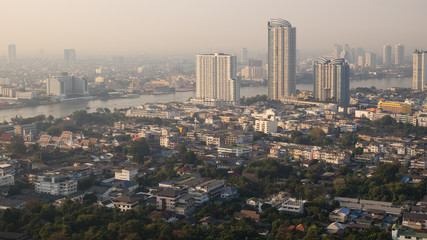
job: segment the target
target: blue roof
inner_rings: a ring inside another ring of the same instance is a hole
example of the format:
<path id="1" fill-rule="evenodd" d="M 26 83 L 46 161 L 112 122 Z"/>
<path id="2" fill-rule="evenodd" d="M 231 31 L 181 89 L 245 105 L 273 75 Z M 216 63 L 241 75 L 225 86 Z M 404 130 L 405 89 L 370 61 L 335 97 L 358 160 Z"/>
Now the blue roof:
<path id="1" fill-rule="evenodd" d="M 360 216 L 363 215 L 359 212 L 355 211 L 351 211 L 350 214 L 351 215 Z"/>
<path id="2" fill-rule="evenodd" d="M 346 208 L 342 208 L 337 212 L 340 213 L 349 214 L 350 213 L 350 209 Z"/>
<path id="3" fill-rule="evenodd" d="M 406 177 L 402 177 L 401 182 L 408 182 L 410 180 L 409 177 L 404 176 Z"/>

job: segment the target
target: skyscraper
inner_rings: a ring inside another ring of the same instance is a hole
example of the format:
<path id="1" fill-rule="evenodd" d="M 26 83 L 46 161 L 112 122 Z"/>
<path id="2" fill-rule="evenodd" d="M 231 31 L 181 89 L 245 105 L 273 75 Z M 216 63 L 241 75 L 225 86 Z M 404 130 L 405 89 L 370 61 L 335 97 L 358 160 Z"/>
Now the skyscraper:
<path id="1" fill-rule="evenodd" d="M 271 99 L 280 99 L 288 97 L 295 96 L 296 92 L 296 28 L 291 26 L 289 22 L 280 18 L 272 18 L 268 23 L 268 97 Z"/>
<path id="2" fill-rule="evenodd" d="M 314 69 L 314 84 L 313 88 L 314 98 L 322 101 L 331 100 L 331 99 L 338 103 L 340 106 L 347 107 L 349 104 L 349 64 L 343 58 L 330 60 L 323 58 L 319 58 L 314 64 L 313 71 Z"/>
<path id="3" fill-rule="evenodd" d="M 9 62 L 7 62 L 11 65 L 15 64 L 16 62 L 16 45 L 12 44 L 11 44 L 7 46 L 9 47 L 8 48 Z"/>
<path id="4" fill-rule="evenodd" d="M 411 87 L 415 90 L 419 90 L 424 91 L 424 87 L 427 82 L 427 60 L 426 62 L 427 52 L 425 51 L 419 50 L 415 50 L 413 54 L 413 87 Z"/>
<path id="5" fill-rule="evenodd" d="M 391 46 L 389 44 L 385 44 L 387 45 L 384 45 L 383 50 L 383 66 L 391 66 Z"/>
<path id="6" fill-rule="evenodd" d="M 341 45 L 337 44 L 335 44 L 334 47 L 334 58 L 339 58 L 342 51 L 343 50 Z"/>
<path id="7" fill-rule="evenodd" d="M 64 49 L 64 57 L 65 63 L 68 65 L 77 63 L 76 62 L 76 54 L 75 49 Z"/>
<path id="8" fill-rule="evenodd" d="M 404 61 L 404 46 L 400 43 L 395 46 L 395 65 L 403 65 Z"/>
<path id="9" fill-rule="evenodd" d="M 365 65 L 372 68 L 376 68 L 376 54 L 374 53 L 368 52 L 367 54 L 366 52 Z"/>
<path id="10" fill-rule="evenodd" d="M 248 65 L 248 52 L 247 48 L 242 48 L 241 56 L 240 61 L 241 65 L 246 66 Z"/>
<path id="11" fill-rule="evenodd" d="M 221 100 L 233 104 L 239 104 L 240 96 L 240 84 L 236 77 L 236 57 L 228 54 L 218 53 L 213 54 L 201 54 L 197 55 L 196 64 L 196 98 L 203 99 L 214 99 Z"/>

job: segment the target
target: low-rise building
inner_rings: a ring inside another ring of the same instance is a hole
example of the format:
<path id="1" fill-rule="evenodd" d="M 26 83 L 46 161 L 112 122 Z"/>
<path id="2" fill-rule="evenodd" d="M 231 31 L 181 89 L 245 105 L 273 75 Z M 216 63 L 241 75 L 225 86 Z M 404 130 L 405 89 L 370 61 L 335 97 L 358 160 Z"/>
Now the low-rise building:
<path id="1" fill-rule="evenodd" d="M 126 169 L 121 169 L 121 171 L 119 171 L 115 172 L 115 179 L 119 180 L 128 181 L 133 181 L 134 177 L 138 175 L 138 170 L 135 168 L 128 168 Z"/>
<path id="2" fill-rule="evenodd" d="M 125 196 L 120 196 L 113 199 L 112 200 L 114 207 L 116 207 L 120 209 L 121 211 L 125 211 L 133 209 L 137 206 L 139 206 L 140 200 L 141 198 L 139 197 Z"/>
<path id="3" fill-rule="evenodd" d="M 35 182 L 35 191 L 39 193 L 44 193 L 54 195 L 66 195 L 64 196 L 70 195 L 76 192 L 77 192 L 77 180 L 69 180 L 65 179 L 60 175 L 46 175 L 42 176 L 38 176 L 37 182 Z"/>

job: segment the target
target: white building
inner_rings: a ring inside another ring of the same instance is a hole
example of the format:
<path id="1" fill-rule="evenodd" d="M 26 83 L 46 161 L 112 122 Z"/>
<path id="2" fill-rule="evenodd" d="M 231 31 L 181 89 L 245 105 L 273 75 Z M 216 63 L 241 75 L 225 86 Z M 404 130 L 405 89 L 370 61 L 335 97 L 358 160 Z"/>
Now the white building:
<path id="1" fill-rule="evenodd" d="M 0 164 L 0 186 L 9 186 L 14 185 L 15 166 L 8 164 Z"/>
<path id="2" fill-rule="evenodd" d="M 0 186 L 10 186 L 14 185 L 14 176 L 12 175 L 3 175 L 1 176 L 0 177 Z"/>
<path id="3" fill-rule="evenodd" d="M 385 44 L 387 45 L 384 45 L 383 50 L 383 66 L 390 66 L 391 64 L 391 46 L 389 44 Z"/>
<path id="4" fill-rule="evenodd" d="M 218 151 L 218 155 L 219 157 L 223 157 L 228 154 L 234 155 L 237 156 L 241 156 L 249 153 L 252 152 L 252 148 L 248 147 L 230 146 L 226 146 L 222 147 L 219 147 L 217 151 Z"/>
<path id="5" fill-rule="evenodd" d="M 240 84 L 236 76 L 236 57 L 228 54 L 218 53 L 213 54 L 199 54 L 196 58 L 196 98 L 201 99 L 209 98 L 210 99 L 219 99 L 232 104 L 239 104 L 240 98 Z"/>
<path id="6" fill-rule="evenodd" d="M 138 170 L 136 169 L 130 168 L 128 169 L 123 169 L 120 171 L 115 172 L 115 179 L 119 180 L 132 181 L 137 174 L 138 176 Z"/>
<path id="7" fill-rule="evenodd" d="M 341 106 L 346 107 L 349 105 L 349 91 L 350 87 L 349 80 L 349 72 L 350 70 L 349 65 L 344 59 L 340 59 L 328 60 L 324 58 L 319 58 L 314 64 L 314 85 L 313 87 L 314 99 L 324 101 L 333 99 L 336 102 Z"/>
<path id="8" fill-rule="evenodd" d="M 374 53 L 368 52 L 367 54 L 366 52 L 365 65 L 369 67 L 376 68 L 376 54 Z"/>
<path id="9" fill-rule="evenodd" d="M 61 177 L 63 176 L 57 175 L 47 175 L 43 176 L 39 176 L 36 183 L 35 184 L 35 191 L 39 193 L 42 193 L 54 195 L 70 195 L 76 192 L 77 192 L 77 180 L 66 180 Z"/>
<path id="10" fill-rule="evenodd" d="M 419 50 L 415 50 L 413 54 L 413 85 L 412 89 L 424 91 L 424 87 L 427 82 L 427 63 L 426 59 L 427 53 L 426 51 Z"/>
<path id="11" fill-rule="evenodd" d="M 271 99 L 280 99 L 295 96 L 296 94 L 296 28 L 291 25 L 288 21 L 280 18 L 272 18 L 268 23 L 268 97 Z"/>
<path id="12" fill-rule="evenodd" d="M 285 200 L 278 209 L 280 211 L 282 211 L 290 213 L 296 213 L 303 214 L 304 212 L 304 202 L 305 204 L 306 200 L 300 200 L 293 198 L 289 198 Z"/>
<path id="13" fill-rule="evenodd" d="M 72 97 L 77 97 L 88 96 L 89 92 L 88 87 L 88 82 L 86 78 L 80 78 L 73 76 L 69 76 L 68 73 L 62 73 L 62 75 L 58 77 L 49 77 L 47 80 L 47 94 L 63 98 Z"/>
<path id="14" fill-rule="evenodd" d="M 259 119 L 255 120 L 255 130 L 261 132 L 268 134 L 277 132 L 277 123 L 276 119 L 268 120 L 264 120 Z"/>

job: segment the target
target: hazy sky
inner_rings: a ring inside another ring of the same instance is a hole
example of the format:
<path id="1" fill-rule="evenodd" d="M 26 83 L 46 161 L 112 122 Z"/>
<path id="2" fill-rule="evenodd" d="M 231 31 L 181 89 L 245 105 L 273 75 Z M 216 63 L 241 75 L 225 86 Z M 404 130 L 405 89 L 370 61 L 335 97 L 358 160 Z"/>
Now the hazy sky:
<path id="1" fill-rule="evenodd" d="M 279 0 L 122 0 L 2 0 L 0 10 L 1 33 L 0 42 L 0 55 L 7 55 L 7 45 L 13 43 L 17 45 L 17 55 L 35 54 L 42 48 L 49 54 L 63 55 L 63 48 L 75 48 L 78 55 L 96 54 L 163 53 L 171 52 L 176 53 L 221 51 L 238 53 L 242 47 L 247 47 L 250 53 L 261 53 L 267 49 L 267 22 L 270 17 L 281 17 L 291 22 L 297 29 L 297 48 L 303 53 L 322 53 L 332 51 L 333 43 L 348 44 L 352 47 L 362 46 L 368 51 L 381 52 L 385 43 L 395 44 L 401 41 L 405 46 L 405 54 L 408 55 L 414 48 L 427 49 L 427 33 L 425 26 L 427 22 L 427 0 L 295 0 L 291 1 Z"/>

